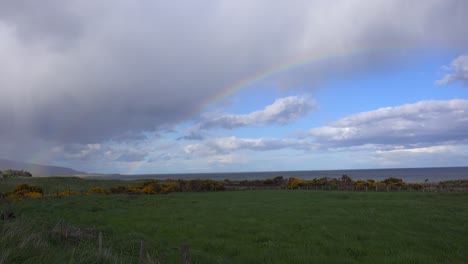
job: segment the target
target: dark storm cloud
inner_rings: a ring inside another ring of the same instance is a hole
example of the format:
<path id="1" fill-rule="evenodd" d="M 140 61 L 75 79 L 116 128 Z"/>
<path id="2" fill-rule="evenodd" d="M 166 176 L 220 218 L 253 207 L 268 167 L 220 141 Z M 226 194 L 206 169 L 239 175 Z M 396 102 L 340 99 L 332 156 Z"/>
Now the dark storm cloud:
<path id="1" fill-rule="evenodd" d="M 1 1 L 0 6 L 0 89 L 0 144 L 5 146 L 13 140 L 20 142 L 34 141 L 46 146 L 100 143 L 132 132 L 167 130 L 196 113 L 201 105 L 234 83 L 272 66 L 300 59 L 357 50 L 387 48 L 449 47 L 462 48 L 468 45 L 468 33 L 464 27 L 468 22 L 466 1 L 340 1 L 331 3 L 327 1 L 248 1 L 171 2 L 167 1 L 28 1 Z M 374 57 L 368 60 L 364 57 L 341 62 L 334 67 L 314 68 L 291 75 L 279 75 L 278 84 L 294 88 L 305 83 L 315 83 L 336 74 L 336 69 L 349 73 L 378 65 L 383 61 L 392 60 L 386 57 Z M 1 148 L 0 155 L 12 154 Z M 23 143 L 18 149 L 30 146 Z"/>
<path id="2" fill-rule="evenodd" d="M 223 18 L 215 16 L 206 18 L 203 9 L 199 15 L 192 14 L 190 6 L 180 7 L 146 2 L 140 6 L 117 2 L 110 6 L 96 6 L 102 12 L 81 13 L 81 27 L 83 34 L 73 36 L 73 48 L 57 51 L 42 47 L 43 39 L 37 40 L 39 47 L 31 48 L 31 43 L 14 37 L 25 28 L 38 34 L 49 30 L 46 25 L 27 23 L 20 19 L 4 19 L 6 25 L 17 23 L 15 27 L 5 26 L 2 37 L 10 41 L 13 54 L 4 54 L 17 65 L 16 71 L 10 68 L 3 70 L 12 78 L 0 80 L 6 92 L 1 103 L 9 110 L 3 120 L 14 126 L 15 130 L 25 130 L 40 138 L 62 142 L 95 143 L 132 130 L 139 131 L 165 129 L 189 116 L 198 109 L 200 104 L 221 91 L 226 85 L 252 72 L 253 68 L 266 66 L 270 60 L 267 52 L 260 49 L 263 44 L 247 45 L 244 33 L 223 27 Z M 266 57 L 261 60 L 254 59 L 246 64 L 238 57 L 245 52 Z M 42 37 L 55 39 L 57 35 L 66 38 L 67 31 L 44 33 Z M 50 5 L 21 7 L 24 14 L 28 12 L 28 8 L 49 10 Z M 243 41 L 246 49 L 240 49 L 232 38 Z M 31 56 L 25 56 L 24 50 L 31 51 Z M 257 65 L 251 61 L 260 61 Z M 18 10 L 11 7 L 7 10 Z"/>
<path id="3" fill-rule="evenodd" d="M 80 36 L 82 32 L 82 22 L 77 12 L 78 6 L 74 5 L 72 1 L 62 1 L 48 0 L 40 1 L 19 0 L 15 1 L 3 1 L 0 5 L 0 19 L 5 25 L 14 29 L 16 35 L 24 44 L 34 44 L 38 42 L 44 44 L 50 48 L 65 48 L 75 42 Z"/>

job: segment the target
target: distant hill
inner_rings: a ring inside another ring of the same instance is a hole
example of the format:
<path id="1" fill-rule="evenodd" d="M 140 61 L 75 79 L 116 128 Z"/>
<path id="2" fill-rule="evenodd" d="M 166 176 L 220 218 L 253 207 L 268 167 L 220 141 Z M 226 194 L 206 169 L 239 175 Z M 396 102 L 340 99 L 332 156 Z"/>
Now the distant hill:
<path id="1" fill-rule="evenodd" d="M 4 159 L 0 159 L 0 170 L 2 171 L 7 169 L 20 170 L 25 170 L 30 172 L 34 176 L 40 176 L 63 175 L 73 175 L 86 174 L 85 172 L 81 172 L 70 168 L 54 166 L 50 166 L 34 164 L 14 161 Z"/>

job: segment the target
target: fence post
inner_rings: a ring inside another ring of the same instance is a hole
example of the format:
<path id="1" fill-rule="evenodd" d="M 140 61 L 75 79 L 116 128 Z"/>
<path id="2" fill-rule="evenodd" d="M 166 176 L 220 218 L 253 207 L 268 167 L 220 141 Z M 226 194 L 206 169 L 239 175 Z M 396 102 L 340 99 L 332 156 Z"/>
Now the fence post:
<path id="1" fill-rule="evenodd" d="M 100 230 L 98 237 L 98 252 L 101 257 L 103 252 L 102 247 L 102 233 Z"/>
<path id="2" fill-rule="evenodd" d="M 186 243 L 185 243 L 181 246 L 181 250 L 182 264 L 190 264 L 190 257 L 189 250 L 190 252 L 189 245 Z"/>
<path id="3" fill-rule="evenodd" d="M 63 241 L 63 219 L 60 223 L 60 241 Z"/>
<path id="4" fill-rule="evenodd" d="M 139 260 L 139 264 L 142 264 L 143 262 L 143 258 L 144 246 L 144 242 L 142 239 L 140 245 Z"/>

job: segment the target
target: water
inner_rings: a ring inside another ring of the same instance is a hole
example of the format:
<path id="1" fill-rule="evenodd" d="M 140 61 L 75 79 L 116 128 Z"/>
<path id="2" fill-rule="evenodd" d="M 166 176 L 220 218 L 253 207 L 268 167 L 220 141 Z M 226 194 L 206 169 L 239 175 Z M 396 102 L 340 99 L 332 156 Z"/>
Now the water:
<path id="1" fill-rule="evenodd" d="M 165 179 L 169 178 L 176 179 L 197 179 L 197 178 L 218 180 L 220 181 L 227 179 L 235 181 L 244 180 L 251 180 L 273 178 L 277 176 L 282 176 L 285 178 L 289 178 L 293 177 L 307 180 L 310 179 L 325 177 L 334 178 L 340 178 L 344 173 L 355 180 L 364 180 L 371 179 L 380 181 L 390 177 L 400 178 L 407 182 L 423 182 L 427 179 L 431 182 L 435 182 L 449 180 L 468 179 L 468 167 L 445 167 L 443 168 L 406 168 L 384 169 L 367 169 L 345 170 L 324 170 L 302 171 L 282 171 L 260 172 L 247 172 L 225 173 L 194 173 L 172 174 L 116 175 L 107 176 L 104 178 L 121 179 Z"/>

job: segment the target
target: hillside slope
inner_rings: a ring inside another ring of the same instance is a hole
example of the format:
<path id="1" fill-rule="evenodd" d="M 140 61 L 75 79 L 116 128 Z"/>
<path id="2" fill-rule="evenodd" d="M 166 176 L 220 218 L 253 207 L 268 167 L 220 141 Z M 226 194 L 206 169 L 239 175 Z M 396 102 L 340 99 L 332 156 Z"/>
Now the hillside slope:
<path id="1" fill-rule="evenodd" d="M 54 166 L 41 165 L 22 162 L 8 160 L 4 159 L 0 159 L 0 170 L 12 169 L 15 170 L 25 170 L 31 172 L 35 176 L 40 176 L 63 175 L 70 175 L 87 174 L 84 172 L 78 171 L 70 168 Z"/>

